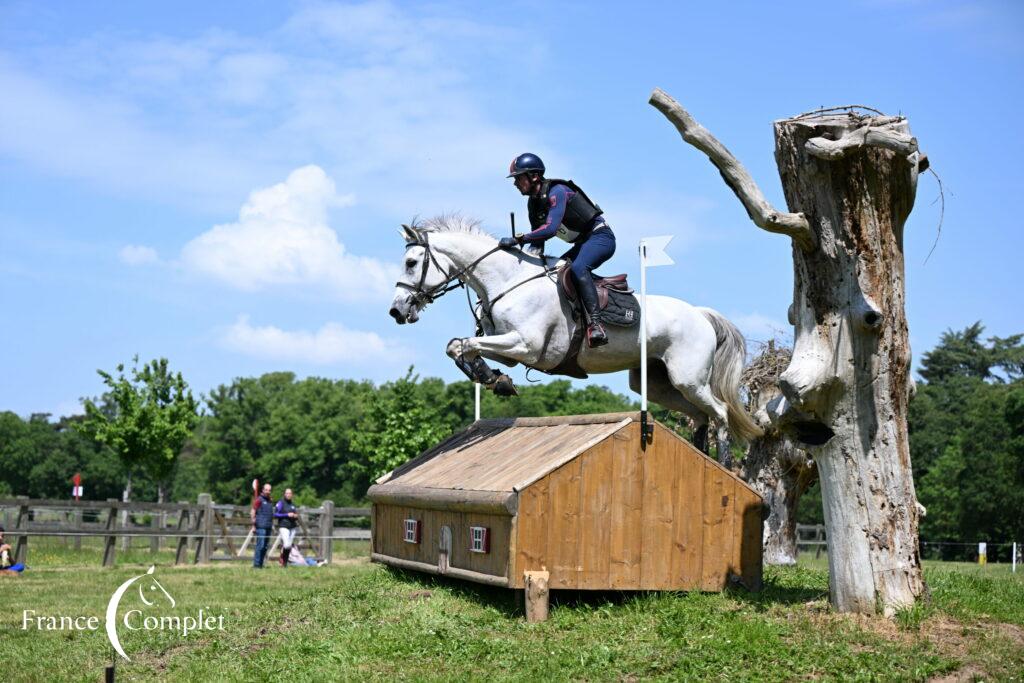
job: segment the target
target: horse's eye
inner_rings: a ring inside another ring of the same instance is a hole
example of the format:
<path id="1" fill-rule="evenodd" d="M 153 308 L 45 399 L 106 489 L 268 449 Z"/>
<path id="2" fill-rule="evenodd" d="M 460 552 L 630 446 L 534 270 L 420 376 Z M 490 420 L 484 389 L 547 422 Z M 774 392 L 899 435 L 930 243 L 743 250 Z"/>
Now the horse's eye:
<path id="1" fill-rule="evenodd" d="M 407 259 L 405 263 L 405 264 L 408 269 L 412 269 L 416 264 L 418 262 L 414 259 Z"/>

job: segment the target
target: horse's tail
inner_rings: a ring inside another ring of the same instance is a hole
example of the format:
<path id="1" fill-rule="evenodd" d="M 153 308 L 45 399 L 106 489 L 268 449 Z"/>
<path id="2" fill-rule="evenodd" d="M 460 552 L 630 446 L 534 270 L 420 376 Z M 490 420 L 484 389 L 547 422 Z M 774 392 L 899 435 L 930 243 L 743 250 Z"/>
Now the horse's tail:
<path id="1" fill-rule="evenodd" d="M 710 308 L 702 307 L 698 309 L 712 325 L 716 334 L 716 347 L 710 380 L 711 389 L 714 396 L 727 404 L 728 427 L 731 434 L 743 443 L 763 435 L 763 430 L 758 426 L 747 412 L 740 398 L 739 392 L 741 376 L 745 360 L 746 343 L 738 328 L 718 312 Z"/>

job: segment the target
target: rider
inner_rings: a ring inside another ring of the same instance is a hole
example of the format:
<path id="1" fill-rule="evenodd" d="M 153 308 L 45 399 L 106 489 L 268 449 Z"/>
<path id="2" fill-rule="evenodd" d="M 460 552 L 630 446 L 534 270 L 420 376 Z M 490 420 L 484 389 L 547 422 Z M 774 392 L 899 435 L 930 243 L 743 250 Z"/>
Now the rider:
<path id="1" fill-rule="evenodd" d="M 602 210 L 571 180 L 548 179 L 544 178 L 545 166 L 537 154 L 525 153 L 516 157 L 510 165 L 509 174 L 520 193 L 528 198 L 528 212 L 532 231 L 526 234 L 502 238 L 499 246 L 508 247 L 524 243 L 542 243 L 556 235 L 574 246 L 560 258 L 571 259 L 571 272 L 575 286 L 588 318 L 587 335 L 588 346 L 593 347 L 604 345 L 609 341 L 602 325 L 597 292 L 592 275 L 592 271 L 612 257 L 615 250 L 615 238 L 610 226 L 605 222 Z"/>

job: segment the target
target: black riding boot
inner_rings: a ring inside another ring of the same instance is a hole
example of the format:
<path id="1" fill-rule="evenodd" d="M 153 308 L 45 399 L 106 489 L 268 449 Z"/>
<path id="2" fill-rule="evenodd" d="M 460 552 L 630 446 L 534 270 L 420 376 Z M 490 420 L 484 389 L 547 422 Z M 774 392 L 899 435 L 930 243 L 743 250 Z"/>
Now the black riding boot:
<path id="1" fill-rule="evenodd" d="M 588 323 L 586 334 L 589 348 L 597 347 L 608 343 L 607 335 L 601 323 L 601 316 L 596 286 L 591 276 L 587 275 L 581 278 L 574 278 L 578 294 L 586 312 Z"/>

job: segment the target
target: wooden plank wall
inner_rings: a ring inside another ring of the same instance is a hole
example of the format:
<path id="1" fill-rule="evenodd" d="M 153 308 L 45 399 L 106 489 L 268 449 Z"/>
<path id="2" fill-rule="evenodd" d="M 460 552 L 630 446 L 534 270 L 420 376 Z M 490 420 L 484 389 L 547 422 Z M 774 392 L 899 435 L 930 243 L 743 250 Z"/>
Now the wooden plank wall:
<path id="1" fill-rule="evenodd" d="M 436 565 L 438 560 L 441 526 L 450 526 L 452 533 L 452 551 L 449 560 L 450 566 L 497 576 L 507 576 L 512 518 L 507 516 L 427 510 L 408 507 L 373 504 L 373 552 L 393 557 Z M 470 552 L 470 526 L 482 526 L 490 529 L 490 552 L 486 554 Z M 408 518 L 421 520 L 421 544 L 413 544 L 404 542 L 404 520 Z"/>
<path id="2" fill-rule="evenodd" d="M 523 571 L 548 569 L 551 589 L 722 590 L 731 575 L 742 576 L 745 584 L 759 589 L 761 572 L 761 500 L 748 486 L 659 425 L 654 442 L 646 451 L 640 449 L 638 423 L 634 423 L 520 493 L 516 546 L 510 586 L 523 587 Z"/>

